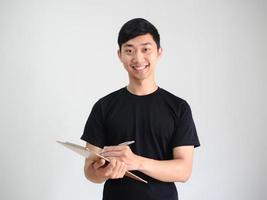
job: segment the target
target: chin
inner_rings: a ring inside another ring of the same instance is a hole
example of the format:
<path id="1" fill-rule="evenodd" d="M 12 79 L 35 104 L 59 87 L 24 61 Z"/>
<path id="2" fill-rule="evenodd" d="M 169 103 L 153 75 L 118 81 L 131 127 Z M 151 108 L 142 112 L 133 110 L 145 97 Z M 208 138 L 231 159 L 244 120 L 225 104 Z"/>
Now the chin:
<path id="1" fill-rule="evenodd" d="M 135 74 L 134 75 L 130 75 L 131 78 L 137 80 L 141 81 L 144 80 L 149 79 L 150 75 L 151 74 L 141 75 L 139 76 Z"/>

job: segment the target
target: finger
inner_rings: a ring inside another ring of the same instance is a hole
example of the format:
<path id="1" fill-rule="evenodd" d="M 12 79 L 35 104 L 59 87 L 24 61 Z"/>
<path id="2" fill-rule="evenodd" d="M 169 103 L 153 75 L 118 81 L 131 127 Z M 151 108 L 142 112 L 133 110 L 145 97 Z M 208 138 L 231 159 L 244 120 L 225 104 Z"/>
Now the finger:
<path id="1" fill-rule="evenodd" d="M 112 173 L 111 178 L 116 179 L 114 178 L 118 178 L 120 168 L 121 162 L 120 161 L 116 161 L 116 164 L 112 170 Z"/>
<path id="2" fill-rule="evenodd" d="M 125 174 L 127 168 L 126 164 L 122 162 L 120 168 L 119 174 L 119 178 L 123 178 Z"/>
<path id="3" fill-rule="evenodd" d="M 120 165 L 118 172 L 117 178 L 123 178 L 125 174 L 127 169 L 127 165 L 123 162 L 121 162 Z"/>
<path id="4" fill-rule="evenodd" d="M 113 172 L 116 165 L 116 161 L 117 163 L 116 159 L 112 158 L 111 157 L 110 162 L 105 169 L 105 173 L 104 174 L 107 178 L 111 178 L 111 176 Z"/>
<path id="5" fill-rule="evenodd" d="M 100 167 L 104 166 L 106 161 L 105 160 L 101 158 L 102 159 L 100 159 L 93 164 L 93 168 L 96 169 L 100 168 Z"/>
<path id="6" fill-rule="evenodd" d="M 108 151 L 110 152 L 105 152 L 101 153 L 102 156 L 107 157 L 120 157 L 124 155 L 126 153 L 123 151 Z"/>
<path id="7" fill-rule="evenodd" d="M 105 152 L 114 151 L 119 151 L 124 150 L 130 147 L 127 147 L 129 146 L 123 145 L 121 146 L 105 146 L 101 152 L 101 153 Z"/>

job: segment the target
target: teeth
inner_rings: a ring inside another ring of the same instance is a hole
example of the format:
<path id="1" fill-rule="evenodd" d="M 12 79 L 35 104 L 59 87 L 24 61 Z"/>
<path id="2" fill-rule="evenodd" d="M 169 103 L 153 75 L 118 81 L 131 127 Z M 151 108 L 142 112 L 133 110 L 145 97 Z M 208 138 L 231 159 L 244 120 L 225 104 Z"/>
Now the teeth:
<path id="1" fill-rule="evenodd" d="M 137 66 L 132 66 L 133 68 L 137 70 L 141 70 L 145 69 L 147 65 L 143 66 L 141 66 L 135 67 Z"/>

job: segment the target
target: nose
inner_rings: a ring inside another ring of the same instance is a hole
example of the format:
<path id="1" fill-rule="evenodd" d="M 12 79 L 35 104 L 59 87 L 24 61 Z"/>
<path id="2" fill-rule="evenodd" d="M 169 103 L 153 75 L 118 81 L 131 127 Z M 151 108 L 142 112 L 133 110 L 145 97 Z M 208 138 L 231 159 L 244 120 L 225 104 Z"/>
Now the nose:
<path id="1" fill-rule="evenodd" d="M 144 61 L 144 57 L 142 53 L 139 51 L 138 51 L 134 54 L 133 61 L 135 63 L 142 63 Z"/>

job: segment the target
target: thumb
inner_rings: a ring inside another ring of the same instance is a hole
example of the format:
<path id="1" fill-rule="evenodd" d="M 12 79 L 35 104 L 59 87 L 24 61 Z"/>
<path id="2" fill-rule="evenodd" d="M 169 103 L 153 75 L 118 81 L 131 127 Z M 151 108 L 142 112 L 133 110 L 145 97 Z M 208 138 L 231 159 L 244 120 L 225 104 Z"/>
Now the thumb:
<path id="1" fill-rule="evenodd" d="M 93 164 L 93 167 L 95 170 L 103 166 L 104 166 L 106 161 L 105 160 L 101 158 L 102 159 L 100 159 Z"/>

